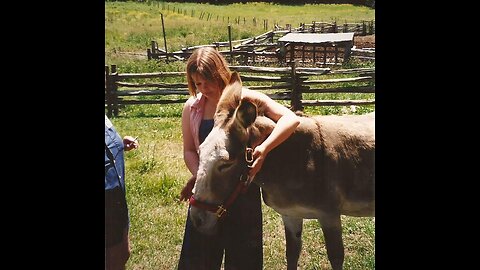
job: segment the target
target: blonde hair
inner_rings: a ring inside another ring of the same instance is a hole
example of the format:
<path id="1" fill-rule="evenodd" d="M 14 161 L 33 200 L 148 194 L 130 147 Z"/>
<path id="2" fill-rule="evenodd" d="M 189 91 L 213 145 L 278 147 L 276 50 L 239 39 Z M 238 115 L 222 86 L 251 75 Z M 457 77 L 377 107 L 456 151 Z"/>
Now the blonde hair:
<path id="1" fill-rule="evenodd" d="M 202 47 L 195 50 L 189 58 L 187 64 L 186 69 L 189 93 L 193 96 L 196 96 L 196 87 L 191 76 L 195 73 L 203 77 L 207 80 L 215 81 L 222 90 L 228 85 L 231 77 L 231 72 L 225 59 L 215 48 L 211 47 Z"/>

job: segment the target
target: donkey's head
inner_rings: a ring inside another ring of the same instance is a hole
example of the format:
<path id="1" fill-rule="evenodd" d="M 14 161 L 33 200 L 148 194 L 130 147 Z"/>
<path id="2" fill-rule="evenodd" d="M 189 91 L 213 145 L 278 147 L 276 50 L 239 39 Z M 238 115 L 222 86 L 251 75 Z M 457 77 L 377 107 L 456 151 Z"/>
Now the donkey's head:
<path id="1" fill-rule="evenodd" d="M 228 213 L 228 207 L 234 201 L 242 186 L 247 180 L 248 165 L 247 161 L 248 157 L 247 147 L 251 147 L 261 142 L 269 134 L 261 135 L 268 129 L 271 133 L 272 128 L 258 128 L 251 125 L 256 121 L 265 122 L 272 121 L 265 117 L 257 117 L 258 106 L 252 102 L 242 98 L 242 85 L 238 73 L 234 72 L 229 83 L 224 90 L 217 107 L 214 119 L 215 123 L 213 128 L 199 148 L 199 167 L 193 197 L 189 200 L 192 206 L 190 213 L 194 226 L 200 231 L 207 234 L 215 231 L 218 219 Z"/>

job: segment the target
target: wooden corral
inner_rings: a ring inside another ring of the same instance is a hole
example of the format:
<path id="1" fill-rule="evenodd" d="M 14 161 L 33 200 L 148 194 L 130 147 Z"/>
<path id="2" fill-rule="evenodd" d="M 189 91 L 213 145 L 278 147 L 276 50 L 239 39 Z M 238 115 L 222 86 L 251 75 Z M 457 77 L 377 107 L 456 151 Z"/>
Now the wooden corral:
<path id="1" fill-rule="evenodd" d="M 346 69 L 332 70 L 328 68 L 313 68 L 297 67 L 294 61 L 289 67 L 263 67 L 241 66 L 230 66 L 230 69 L 239 72 L 244 85 L 250 89 L 264 92 L 274 100 L 290 101 L 290 108 L 295 111 L 301 111 L 306 106 L 342 106 L 375 104 L 375 99 L 356 99 L 352 100 L 338 99 L 304 99 L 304 94 L 351 93 L 375 93 L 375 68 Z M 105 66 L 105 104 L 108 116 L 118 116 L 119 108 L 126 105 L 184 103 L 189 97 L 188 88 L 185 78 L 186 72 L 130 73 L 118 73 L 116 65 Z M 171 77 L 181 77 L 172 82 Z"/>
<path id="2" fill-rule="evenodd" d="M 209 44 L 185 47 L 178 51 L 170 52 L 159 48 L 156 41 L 151 41 L 151 48 L 147 49 L 147 57 L 150 61 L 151 59 L 162 60 L 175 60 L 186 61 L 195 49 L 202 47 L 215 47 L 220 53 L 224 55 L 227 61 L 245 64 L 259 62 L 259 59 L 274 58 L 274 62 L 278 62 L 278 47 L 276 40 L 282 36 L 274 31 L 269 31 L 256 37 L 238 40 L 227 41 L 221 42 L 215 42 Z M 230 36 L 231 28 L 229 25 L 229 38 Z"/>
<path id="3" fill-rule="evenodd" d="M 313 66 L 332 64 L 341 64 L 349 60 L 353 43 L 354 32 L 348 33 L 289 33 L 279 39 L 278 42 L 280 49 L 280 54 L 283 58 L 283 62 L 292 62 L 298 59 L 303 63 L 309 63 Z"/>
<path id="4" fill-rule="evenodd" d="M 344 35 L 354 35 L 359 36 L 374 33 L 374 21 L 370 22 L 364 22 L 361 23 L 337 25 L 337 23 L 315 22 L 311 24 L 301 24 L 296 28 L 292 28 L 290 24 L 283 28 L 277 26 L 272 30 L 255 37 L 239 40 L 231 40 L 231 25 L 228 26 L 228 32 L 229 40 L 208 44 L 186 47 L 178 51 L 168 52 L 166 48 L 167 42 L 164 35 L 164 49 L 159 48 L 157 41 L 151 41 L 151 48 L 147 49 L 147 59 L 171 61 L 185 61 L 192 53 L 196 48 L 209 46 L 214 47 L 223 55 L 231 65 L 253 65 L 257 64 L 268 65 L 276 65 L 285 66 L 297 59 L 301 59 L 299 65 L 303 66 L 318 67 L 316 66 L 324 67 L 328 65 L 339 65 L 348 60 L 352 52 L 352 40 L 339 42 L 337 41 L 321 41 L 310 44 L 310 41 L 296 40 L 296 44 L 289 46 L 279 41 L 286 36 L 303 34 L 308 35 L 333 35 L 341 37 Z M 367 56 L 361 55 L 358 59 L 370 59 L 374 58 L 371 54 Z M 356 57 L 357 52 L 355 50 L 352 55 Z M 286 57 L 288 53 L 291 57 Z M 322 56 L 317 58 L 317 55 Z"/>

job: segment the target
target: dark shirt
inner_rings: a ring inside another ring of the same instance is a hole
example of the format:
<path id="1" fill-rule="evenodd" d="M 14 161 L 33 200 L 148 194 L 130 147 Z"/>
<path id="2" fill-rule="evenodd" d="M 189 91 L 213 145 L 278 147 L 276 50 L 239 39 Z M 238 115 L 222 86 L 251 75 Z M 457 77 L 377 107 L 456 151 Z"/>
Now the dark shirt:
<path id="1" fill-rule="evenodd" d="M 214 120 L 212 119 L 203 119 L 201 122 L 199 129 L 199 140 L 200 144 L 203 142 L 212 129 L 214 124 Z"/>

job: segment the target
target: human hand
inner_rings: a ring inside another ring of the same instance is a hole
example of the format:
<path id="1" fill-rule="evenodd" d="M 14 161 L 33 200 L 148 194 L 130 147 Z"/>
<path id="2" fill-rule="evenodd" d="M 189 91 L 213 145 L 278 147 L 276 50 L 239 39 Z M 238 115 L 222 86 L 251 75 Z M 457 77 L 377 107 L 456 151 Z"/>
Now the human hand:
<path id="1" fill-rule="evenodd" d="M 180 194 L 180 201 L 188 201 L 193 194 L 193 192 L 192 191 L 195 184 L 196 178 L 196 176 L 192 176 L 183 188 Z"/>
<path id="2" fill-rule="evenodd" d="M 135 138 L 131 136 L 125 136 L 123 139 L 124 149 L 125 151 L 129 151 L 133 149 L 137 149 L 139 145 L 138 142 L 138 137 L 135 137 Z"/>
<path id="3" fill-rule="evenodd" d="M 254 148 L 252 155 L 253 159 L 253 163 L 250 167 L 248 174 L 250 178 L 253 178 L 260 170 L 267 155 L 265 148 L 262 144 Z"/>

